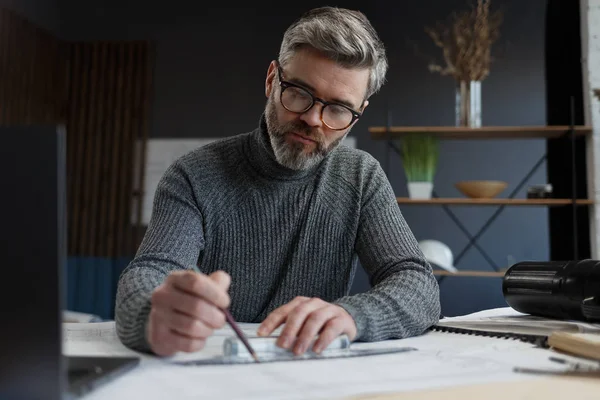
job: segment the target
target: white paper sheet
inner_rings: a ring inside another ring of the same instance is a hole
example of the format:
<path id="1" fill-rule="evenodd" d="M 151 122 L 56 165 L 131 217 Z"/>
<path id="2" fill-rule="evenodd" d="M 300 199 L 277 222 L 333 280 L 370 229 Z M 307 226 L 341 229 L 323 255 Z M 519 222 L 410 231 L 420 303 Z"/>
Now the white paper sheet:
<path id="1" fill-rule="evenodd" d="M 572 321 L 554 320 L 525 314 L 515 311 L 511 308 L 500 308 L 481 313 L 476 313 L 469 315 L 457 317 L 445 318 L 440 321 L 438 325 L 443 326 L 499 332 L 512 332 L 522 334 L 544 335 L 548 336 L 554 331 L 600 333 L 600 324 L 595 324 L 578 321 Z"/>
<path id="2" fill-rule="evenodd" d="M 502 317 L 508 317 L 522 315 L 527 315 L 517 311 L 510 307 L 500 307 L 491 309 L 479 311 L 472 313 L 459 316 L 451 317 L 447 317 L 443 319 L 447 320 L 473 320 L 481 318 Z"/>
<path id="3" fill-rule="evenodd" d="M 146 360 L 154 360 L 156 357 L 143 353 L 136 352 L 128 348 L 121 343 L 116 333 L 114 321 L 95 323 L 63 323 L 63 354 L 68 355 L 121 356 L 138 355 Z M 171 357 L 164 358 L 163 360 L 175 362 L 206 358 L 222 354 L 223 341 L 228 337 L 237 337 L 233 329 L 228 325 L 221 329 L 215 330 L 213 334 L 206 342 L 205 347 L 202 351 L 194 353 L 179 353 Z M 256 338 L 259 324 L 242 323 L 238 325 L 248 338 Z M 281 327 L 273 332 L 273 336 L 277 336 L 281 332 Z"/>
<path id="4" fill-rule="evenodd" d="M 461 384 L 532 379 L 531 375 L 512 373 L 513 366 L 539 367 L 559 369 L 563 366 L 548 361 L 549 351 L 538 349 L 521 342 L 432 332 L 420 337 L 403 340 L 354 344 L 361 347 L 410 346 L 416 347 L 419 351 L 373 357 L 333 360 L 302 361 L 260 365 L 183 367 L 158 361 L 146 364 L 120 379 L 90 395 L 89 399 L 117 399 L 142 398 L 146 400 L 170 398 L 185 399 L 261 399 L 265 400 L 336 399 L 352 395 L 390 391 L 404 391 Z"/>
<path id="5" fill-rule="evenodd" d="M 233 329 L 228 325 L 227 325 L 221 329 L 214 331 L 213 335 L 206 340 L 205 347 L 200 352 L 188 353 L 180 352 L 171 357 L 164 358 L 165 361 L 176 363 L 177 362 L 183 362 L 209 358 L 222 355 L 223 353 L 223 344 L 226 338 L 229 337 L 237 338 L 237 337 Z M 247 338 L 258 338 L 257 330 L 260 324 L 242 323 L 237 324 Z M 273 332 L 270 336 L 278 336 L 280 333 L 282 328 L 280 327 Z"/>
<path id="6" fill-rule="evenodd" d="M 533 379 L 538 376 L 513 372 L 514 367 L 563 369 L 563 365 L 550 361 L 549 356 L 555 353 L 518 341 L 436 332 L 431 332 L 422 336 L 401 340 L 352 344 L 357 348 L 371 348 L 395 346 L 414 346 L 418 351 L 379 356 L 342 359 L 299 361 L 265 364 L 210 366 L 181 366 L 172 364 L 173 358 L 164 359 L 145 355 L 140 366 L 126 375 L 90 394 L 88 400 L 142 398 L 146 400 L 161 399 L 245 399 L 254 400 L 339 399 L 360 394 L 415 390 L 464 384 Z M 70 354 L 121 354 L 128 351 L 119 342 L 114 330 L 114 322 L 89 324 L 66 324 L 65 345 Z M 196 358 L 221 354 L 222 340 L 235 333 L 227 326 L 209 339 L 204 350 L 196 354 L 177 356 Z M 255 336 L 257 324 L 240 324 L 248 336 Z M 486 315 L 502 315 L 500 310 L 491 311 Z M 471 318 L 487 317 L 484 312 Z"/>
<path id="7" fill-rule="evenodd" d="M 63 354 L 68 355 L 112 356 L 129 356 L 138 354 L 123 345 L 119 340 L 116 334 L 114 322 L 99 322 L 97 323 L 63 323 Z"/>

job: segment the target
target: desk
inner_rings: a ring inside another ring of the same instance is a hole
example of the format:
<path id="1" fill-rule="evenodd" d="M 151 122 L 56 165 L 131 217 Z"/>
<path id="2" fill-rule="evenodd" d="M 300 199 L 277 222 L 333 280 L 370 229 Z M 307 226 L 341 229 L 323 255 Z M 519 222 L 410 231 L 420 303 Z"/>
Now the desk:
<path id="1" fill-rule="evenodd" d="M 234 332 L 225 327 L 209 339 L 204 350 L 196 355 L 181 355 L 167 359 L 144 355 L 138 368 L 91 394 L 89 400 L 138 398 L 146 400 L 161 399 L 259 399 L 263 400 L 330 399 L 375 399 L 379 400 L 441 398 L 447 399 L 476 397 L 518 399 L 519 393 L 529 399 L 562 399 L 565 395 L 557 387 L 577 390 L 578 400 L 587 398 L 584 393 L 600 393 L 600 379 L 570 379 L 512 372 L 515 366 L 538 368 L 562 368 L 549 360 L 549 355 L 557 355 L 553 351 L 539 348 L 519 341 L 436 332 L 429 332 L 419 337 L 374 343 L 353 343 L 357 347 L 376 347 L 407 346 L 416 347 L 417 351 L 378 356 L 331 360 L 320 360 L 229 366 L 177 366 L 171 362 L 181 358 L 208 357 L 220 354 L 223 339 Z M 132 355 L 131 351 L 120 344 L 114 332 L 114 322 L 94 324 L 64 324 L 64 353 L 71 355 Z M 531 397 L 538 387 L 554 387 L 557 389 Z M 506 392 L 498 397 L 500 389 L 522 390 L 514 396 Z M 252 332 L 258 325 L 241 324 L 247 332 Z"/>
<path id="2" fill-rule="evenodd" d="M 526 400 L 549 399 L 562 399 L 575 398 L 579 400 L 598 400 L 600 392 L 600 384 L 598 378 L 591 378 L 555 377 L 553 378 L 539 379 L 516 382 L 504 382 L 481 384 L 452 386 L 440 389 L 412 391 L 399 393 L 378 394 L 353 397 L 349 400 L 429 400 L 433 399 L 456 400 L 478 399 L 493 400 Z"/>

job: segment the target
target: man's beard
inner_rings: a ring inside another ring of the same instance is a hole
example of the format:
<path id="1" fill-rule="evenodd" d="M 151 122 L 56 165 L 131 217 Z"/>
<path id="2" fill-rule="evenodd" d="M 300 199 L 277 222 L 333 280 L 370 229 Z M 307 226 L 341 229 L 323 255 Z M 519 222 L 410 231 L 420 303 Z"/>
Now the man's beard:
<path id="1" fill-rule="evenodd" d="M 300 120 L 295 120 L 281 125 L 277 118 L 277 113 L 273 91 L 267 102 L 265 112 L 266 123 L 270 141 L 276 160 L 283 166 L 293 170 L 304 170 L 312 168 L 321 162 L 349 133 L 350 129 L 341 137 L 337 139 L 328 146 L 325 145 L 325 138 L 316 128 L 312 128 L 304 122 Z M 304 151 L 305 145 L 299 142 L 291 143 L 287 143 L 286 136 L 292 132 L 301 134 L 315 141 L 315 148 L 308 153 Z"/>

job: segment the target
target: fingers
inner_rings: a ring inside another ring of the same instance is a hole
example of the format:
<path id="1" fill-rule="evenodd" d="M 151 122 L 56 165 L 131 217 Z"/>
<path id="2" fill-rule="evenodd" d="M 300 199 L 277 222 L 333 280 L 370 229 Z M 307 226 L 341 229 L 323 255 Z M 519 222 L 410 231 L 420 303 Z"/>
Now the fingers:
<path id="1" fill-rule="evenodd" d="M 231 281 L 231 279 L 230 275 L 229 275 L 223 271 L 216 271 L 209 275 L 209 278 L 219 285 L 223 290 L 227 292 L 229 289 Z"/>
<path id="2" fill-rule="evenodd" d="M 172 355 L 178 352 L 195 352 L 199 351 L 203 349 L 205 345 L 205 339 L 192 339 L 176 334 L 178 333 L 170 332 L 170 337 L 163 341 L 164 344 L 165 342 L 167 355 Z"/>
<path id="3" fill-rule="evenodd" d="M 267 336 L 269 335 L 282 324 L 285 322 L 288 315 L 294 308 L 310 299 L 306 297 L 296 297 L 290 302 L 276 309 L 269 314 L 266 319 L 262 322 L 257 331 L 259 336 Z"/>
<path id="4" fill-rule="evenodd" d="M 285 325 L 276 344 L 283 348 L 289 348 L 294 343 L 297 336 L 309 316 L 314 311 L 325 307 L 329 304 L 322 300 L 316 298 L 303 302 L 297 306 L 288 314 Z"/>
<path id="5" fill-rule="evenodd" d="M 155 291 L 152 296 L 152 304 L 153 308 L 157 308 L 164 309 L 168 312 L 174 311 L 185 314 L 193 318 L 199 319 L 214 329 L 221 328 L 225 323 L 225 316 L 223 312 L 214 305 L 203 299 L 168 286 L 166 286 Z"/>
<path id="6" fill-rule="evenodd" d="M 324 325 L 321 330 L 318 338 L 313 345 L 313 352 L 320 353 L 325 349 L 339 336 L 343 334 L 347 335 L 350 341 L 354 340 L 357 334 L 357 328 L 353 318 L 343 307 L 336 305 L 329 306 L 335 311 L 331 314 L 335 316 L 329 319 Z"/>
<path id="7" fill-rule="evenodd" d="M 199 351 L 204 348 L 205 342 L 205 338 L 196 338 L 184 335 L 173 329 L 169 325 L 168 320 L 165 319 L 165 315 L 153 309 L 150 314 L 149 318 L 147 336 L 148 341 L 153 352 L 160 356 L 170 356 L 179 351 L 188 352 L 192 352 Z"/>
<path id="8" fill-rule="evenodd" d="M 228 291 L 231 280 L 228 274 L 222 271 L 217 271 L 209 276 L 193 271 L 178 271 L 169 275 L 163 284 L 158 287 L 152 294 L 151 301 L 152 305 L 147 327 L 147 338 L 151 348 L 157 354 L 163 356 L 170 355 L 179 351 L 189 352 L 202 350 L 206 339 L 213 334 L 213 330 L 223 327 L 226 321 L 225 315 L 222 309 L 228 307 L 230 302 Z"/>
<path id="9" fill-rule="evenodd" d="M 347 323 L 343 317 L 339 316 L 334 318 L 327 321 L 323 327 L 318 339 L 315 342 L 313 346 L 313 351 L 317 353 L 321 353 L 325 349 L 339 336 L 344 333 L 348 332 Z"/>
<path id="10" fill-rule="evenodd" d="M 302 354 L 309 349 L 311 345 L 314 352 L 319 353 L 328 347 L 339 335 L 347 334 L 351 341 L 356 335 L 356 325 L 351 315 L 343 308 L 316 298 L 311 299 L 299 298 L 275 310 L 268 316 L 263 325 L 269 328 L 275 325 L 279 325 L 285 321 L 285 325 L 276 343 L 279 347 L 290 349 L 297 355 Z"/>
<path id="11" fill-rule="evenodd" d="M 205 339 L 213 334 L 213 329 L 201 320 L 179 312 L 175 311 L 170 312 L 164 309 L 156 308 L 150 312 L 156 313 L 155 318 L 160 319 L 161 323 L 183 336 L 195 339 Z"/>
<path id="12" fill-rule="evenodd" d="M 171 285 L 182 291 L 186 292 L 194 296 L 203 298 L 212 303 L 219 308 L 228 308 L 230 303 L 230 299 L 226 289 L 221 286 L 220 282 L 229 279 L 222 276 L 226 273 L 212 274 L 216 276 L 212 278 L 204 274 L 185 270 L 187 271 L 178 271 L 169 275 L 166 282 L 167 285 Z M 219 281 L 214 280 L 219 278 Z M 227 282 L 227 287 L 230 285 Z"/>
<path id="13" fill-rule="evenodd" d="M 309 314 L 299 332 L 293 351 L 297 354 L 303 354 L 309 347 L 321 330 L 326 326 L 337 319 L 338 311 L 335 307 L 328 306 L 320 308 Z M 341 334 L 343 326 L 339 323 L 335 323 L 334 325 L 326 329 L 333 330 L 330 332 L 325 332 L 328 336 L 320 341 L 324 343 L 326 348 L 339 334 Z M 330 335 L 333 335 L 330 340 L 327 340 Z M 312 350 L 316 351 L 314 346 Z"/>

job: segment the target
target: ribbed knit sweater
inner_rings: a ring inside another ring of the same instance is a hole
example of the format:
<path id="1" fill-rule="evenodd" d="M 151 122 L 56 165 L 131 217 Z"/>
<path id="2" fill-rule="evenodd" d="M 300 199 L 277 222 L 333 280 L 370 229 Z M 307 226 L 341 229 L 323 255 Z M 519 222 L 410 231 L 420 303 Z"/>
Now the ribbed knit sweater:
<path id="1" fill-rule="evenodd" d="M 285 168 L 277 162 L 270 144 L 263 116 L 256 130 L 216 141 L 192 151 L 174 162 L 165 173 L 156 189 L 151 219 L 137 254 L 121 275 L 117 291 L 115 317 L 118 335 L 125 345 L 140 351 L 150 351 L 145 334 L 145 328 L 151 306 L 151 293 L 173 271 L 190 268 L 196 263 L 205 274 L 224 269 L 231 277 L 230 293 L 232 315 L 239 322 L 261 322 L 271 311 L 298 296 L 315 297 L 340 305 L 353 317 L 357 328 L 356 341 L 373 341 L 419 335 L 439 319 L 440 309 L 438 284 L 399 208 L 392 189 L 379 163 L 369 153 L 342 145 L 335 149 L 318 165 L 308 170 L 296 171 Z M 349 295 L 358 260 L 369 276 L 371 288 L 363 293 Z"/>

